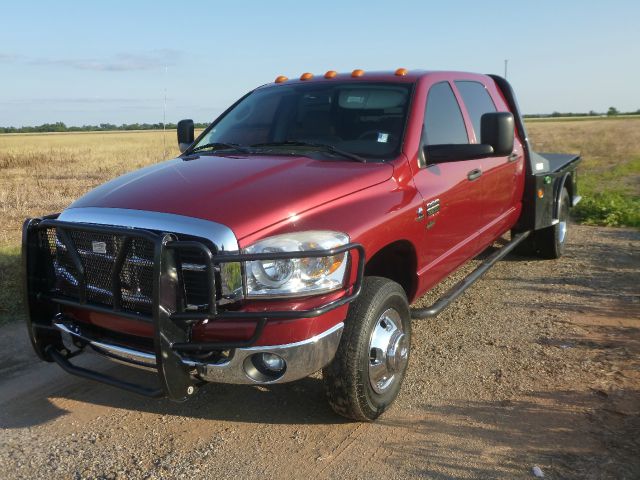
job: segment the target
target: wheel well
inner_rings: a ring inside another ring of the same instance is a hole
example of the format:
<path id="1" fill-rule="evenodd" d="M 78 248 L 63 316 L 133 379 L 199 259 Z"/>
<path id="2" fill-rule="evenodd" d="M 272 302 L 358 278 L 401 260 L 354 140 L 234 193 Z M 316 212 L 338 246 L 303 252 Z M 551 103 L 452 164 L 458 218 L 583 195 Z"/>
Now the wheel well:
<path id="1" fill-rule="evenodd" d="M 563 183 L 562 188 L 566 188 L 571 199 L 574 193 L 573 190 L 573 180 L 572 175 L 571 173 L 567 173 Z M 560 193 L 561 195 L 561 191 L 560 189 Z"/>
<path id="2" fill-rule="evenodd" d="M 404 240 L 395 242 L 384 247 L 373 255 L 368 261 L 365 267 L 365 276 L 378 276 L 387 278 L 396 282 L 401 285 L 410 301 L 415 293 L 417 284 L 416 280 L 417 262 L 415 249 L 409 241 Z"/>
<path id="3" fill-rule="evenodd" d="M 572 207 L 573 191 L 573 179 L 571 173 L 566 173 L 562 179 L 558 189 L 556 195 L 555 201 L 553 207 L 553 212 L 554 218 L 558 218 L 559 213 L 558 209 L 563 190 L 566 189 L 568 193 L 570 202 L 568 206 Z"/>

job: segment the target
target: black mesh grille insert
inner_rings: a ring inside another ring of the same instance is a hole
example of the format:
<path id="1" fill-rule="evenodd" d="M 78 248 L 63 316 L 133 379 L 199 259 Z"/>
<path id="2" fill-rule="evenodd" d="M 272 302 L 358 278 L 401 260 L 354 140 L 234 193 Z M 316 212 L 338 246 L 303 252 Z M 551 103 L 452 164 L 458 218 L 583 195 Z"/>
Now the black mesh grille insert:
<path id="1" fill-rule="evenodd" d="M 179 250 L 179 255 L 187 309 L 203 309 L 207 308 L 209 302 L 208 295 L 208 288 L 207 273 L 205 267 L 206 260 L 203 254 L 200 250 L 186 249 Z"/>
<path id="2" fill-rule="evenodd" d="M 153 291 L 154 245 L 150 240 L 133 236 L 127 245 L 123 236 L 110 234 L 67 230 L 67 237 L 53 227 L 42 231 L 53 266 L 53 288 L 61 294 L 74 300 L 79 300 L 81 295 L 81 278 L 69 249 L 75 249 L 84 269 L 86 285 L 86 296 L 87 302 L 113 308 L 114 302 L 112 272 L 116 259 L 122 248 L 126 248 L 125 260 L 120 273 L 121 308 L 125 311 L 146 315 L 152 315 Z"/>

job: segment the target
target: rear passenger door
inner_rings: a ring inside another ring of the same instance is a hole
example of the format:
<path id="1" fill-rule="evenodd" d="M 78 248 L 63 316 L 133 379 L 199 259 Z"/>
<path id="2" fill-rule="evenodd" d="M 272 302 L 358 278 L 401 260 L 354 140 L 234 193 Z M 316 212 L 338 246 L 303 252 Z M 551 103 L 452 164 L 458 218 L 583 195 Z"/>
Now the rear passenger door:
<path id="1" fill-rule="evenodd" d="M 475 254 L 477 248 L 476 235 L 481 222 L 481 190 L 479 180 L 480 160 L 470 160 L 433 164 L 424 156 L 422 147 L 426 145 L 459 144 L 469 144 L 469 138 L 460 106 L 448 81 L 442 81 L 431 86 L 427 95 L 420 152 L 421 158 L 421 168 L 414 176 L 416 187 L 423 197 L 426 220 L 426 264 L 422 270 L 428 271 L 433 278 L 442 278 Z"/>
<path id="2" fill-rule="evenodd" d="M 489 157 L 481 160 L 482 177 L 479 183 L 482 187 L 483 204 L 482 219 L 482 226 L 479 238 L 479 242 L 483 245 L 489 244 L 499 235 L 509 228 L 512 215 L 515 211 L 515 206 L 518 201 L 518 180 L 522 165 L 522 152 L 519 142 L 515 141 L 513 155 L 497 157 Z M 499 111 L 486 86 L 478 81 L 464 80 L 456 80 L 454 83 L 461 97 L 472 124 L 476 143 L 481 143 L 481 118 L 483 114 Z"/>

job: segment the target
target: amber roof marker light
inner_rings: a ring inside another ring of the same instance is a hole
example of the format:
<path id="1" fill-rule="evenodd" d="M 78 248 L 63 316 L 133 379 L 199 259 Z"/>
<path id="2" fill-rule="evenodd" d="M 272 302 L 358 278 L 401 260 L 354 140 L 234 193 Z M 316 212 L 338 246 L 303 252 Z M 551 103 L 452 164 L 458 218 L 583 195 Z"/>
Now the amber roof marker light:
<path id="1" fill-rule="evenodd" d="M 395 71 L 395 75 L 398 76 L 406 76 L 408 72 L 409 71 L 405 68 L 399 68 Z"/>
<path id="2" fill-rule="evenodd" d="M 283 75 L 280 75 L 275 79 L 275 83 L 282 83 L 287 81 L 288 79 L 289 78 Z"/>
<path id="3" fill-rule="evenodd" d="M 337 76 L 337 72 L 333 70 L 330 70 L 325 73 L 324 78 L 329 79 L 331 79 Z"/>
<path id="4" fill-rule="evenodd" d="M 309 72 L 306 72 L 301 75 L 300 80 L 308 80 L 312 78 L 313 78 L 313 74 Z"/>
<path id="5" fill-rule="evenodd" d="M 351 76 L 354 77 L 360 77 L 364 75 L 364 70 L 360 69 L 356 69 L 352 71 Z"/>

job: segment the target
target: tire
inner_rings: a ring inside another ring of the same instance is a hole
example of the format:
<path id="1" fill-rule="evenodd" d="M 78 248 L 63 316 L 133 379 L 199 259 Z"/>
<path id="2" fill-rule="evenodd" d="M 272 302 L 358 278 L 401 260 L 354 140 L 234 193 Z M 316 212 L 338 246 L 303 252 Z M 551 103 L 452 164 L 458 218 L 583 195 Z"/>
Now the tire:
<path id="1" fill-rule="evenodd" d="M 339 347 L 332 362 L 322 370 L 326 396 L 333 410 L 340 415 L 357 421 L 373 421 L 389 408 L 398 395 L 405 374 L 410 352 L 411 322 L 409 306 L 405 292 L 399 284 L 388 279 L 380 277 L 365 277 L 360 296 L 350 305 Z"/>
<path id="2" fill-rule="evenodd" d="M 566 238 L 569 222 L 569 216 L 570 198 L 567 190 L 563 189 L 560 198 L 560 203 L 558 207 L 558 223 L 554 225 L 541 230 L 535 233 L 535 243 L 538 255 L 543 258 L 548 259 L 556 259 L 561 257 L 565 250 Z"/>

